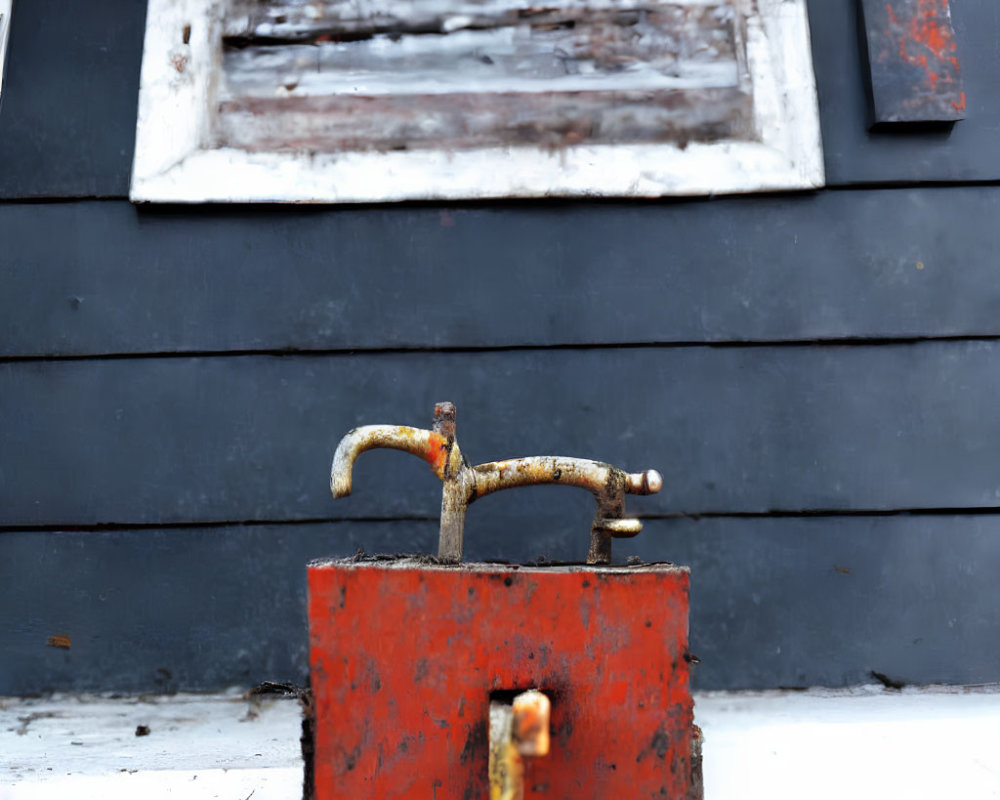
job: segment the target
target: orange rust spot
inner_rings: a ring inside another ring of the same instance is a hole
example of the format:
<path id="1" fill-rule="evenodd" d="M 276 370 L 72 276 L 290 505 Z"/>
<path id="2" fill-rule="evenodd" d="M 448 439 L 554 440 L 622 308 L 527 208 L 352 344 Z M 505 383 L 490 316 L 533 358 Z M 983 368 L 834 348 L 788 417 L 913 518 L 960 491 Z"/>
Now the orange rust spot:
<path id="1" fill-rule="evenodd" d="M 957 71 L 959 67 L 957 58 L 950 54 L 956 50 L 956 45 L 952 38 L 950 28 L 939 26 L 937 19 L 939 12 L 939 2 L 947 6 L 946 0 L 919 0 L 917 12 L 909 22 L 908 29 L 900 41 L 900 57 L 916 66 L 920 66 L 925 72 L 928 85 L 934 89 L 939 79 L 938 73 L 930 68 L 926 54 L 915 56 L 909 55 L 906 48 L 907 38 L 913 43 L 922 47 L 940 62 L 948 64 Z M 890 19 L 894 24 L 898 21 L 890 9 Z"/>
<path id="2" fill-rule="evenodd" d="M 71 640 L 69 635 L 63 634 L 58 634 L 56 635 L 52 635 L 47 638 L 46 645 L 52 647 L 64 649 L 71 649 Z"/>
<path id="3" fill-rule="evenodd" d="M 943 57 L 942 52 L 949 44 L 935 20 L 930 20 L 925 22 L 920 28 L 918 34 L 918 41 L 923 41 L 939 58 Z"/>
<path id="4" fill-rule="evenodd" d="M 447 439 L 436 433 L 430 433 L 429 446 L 425 458 L 435 472 L 442 475 L 448 459 L 449 448 Z"/>
<path id="5" fill-rule="evenodd" d="M 963 90 L 960 94 L 959 100 L 958 102 L 952 101 L 952 104 L 955 109 L 959 111 L 965 110 L 966 104 L 965 96 L 965 92 Z"/>

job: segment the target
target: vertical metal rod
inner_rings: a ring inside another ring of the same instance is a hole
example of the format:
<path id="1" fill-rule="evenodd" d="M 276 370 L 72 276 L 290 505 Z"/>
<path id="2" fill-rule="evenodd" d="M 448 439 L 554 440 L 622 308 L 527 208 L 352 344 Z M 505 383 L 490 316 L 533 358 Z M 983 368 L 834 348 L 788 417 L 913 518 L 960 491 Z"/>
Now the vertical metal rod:
<path id="1" fill-rule="evenodd" d="M 462 560 L 464 533 L 464 522 L 467 503 L 465 489 L 465 472 L 459 448 L 456 445 L 457 411 L 455 405 L 450 402 L 442 402 L 435 405 L 433 431 L 444 439 L 447 451 L 444 469 L 438 556 L 443 561 L 458 563 Z"/>
<path id="2" fill-rule="evenodd" d="M 449 491 L 446 483 L 442 498 L 441 519 L 438 556 L 440 560 L 456 564 L 462 560 L 464 532 L 465 504 L 458 492 Z"/>
<path id="3" fill-rule="evenodd" d="M 586 563 L 589 565 L 606 565 L 611 563 L 612 557 L 612 537 L 608 534 L 592 528 L 589 548 Z"/>

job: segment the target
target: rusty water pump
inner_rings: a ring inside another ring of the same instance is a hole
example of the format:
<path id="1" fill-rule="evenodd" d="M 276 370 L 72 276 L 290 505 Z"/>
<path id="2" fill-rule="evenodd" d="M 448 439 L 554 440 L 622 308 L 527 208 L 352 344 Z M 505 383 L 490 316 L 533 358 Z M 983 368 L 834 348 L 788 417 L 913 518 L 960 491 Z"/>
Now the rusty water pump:
<path id="1" fill-rule="evenodd" d="M 422 457 L 444 483 L 438 558 L 444 561 L 460 562 L 462 558 L 465 514 L 469 505 L 478 498 L 505 489 L 538 484 L 562 484 L 587 489 L 594 494 L 597 503 L 587 564 L 608 564 L 611 560 L 611 540 L 615 537 L 633 537 L 642 530 L 640 519 L 625 517 L 625 494 L 655 494 L 662 486 L 662 478 L 656 470 L 630 474 L 609 464 L 586 459 L 552 456 L 519 458 L 485 463 L 472 467 L 464 459 L 456 439 L 456 408 L 450 401 L 436 404 L 433 430 L 391 425 L 371 425 L 353 429 L 342 438 L 333 459 L 330 484 L 335 499 L 351 494 L 353 463 L 360 454 L 375 447 L 397 449 Z"/>
<path id="2" fill-rule="evenodd" d="M 625 516 L 625 495 L 657 493 L 663 482 L 655 469 L 633 475 L 603 462 L 563 457 L 520 458 L 469 466 L 456 441 L 454 404 L 437 404 L 433 431 L 394 425 L 369 425 L 351 430 L 338 445 L 331 470 L 331 488 L 335 498 L 350 494 L 353 463 L 362 452 L 379 446 L 402 450 L 424 458 L 444 484 L 438 558 L 357 558 L 314 562 L 308 568 L 311 682 L 314 696 L 313 789 L 316 799 L 405 797 L 431 800 L 618 799 L 657 797 L 701 800 L 700 738 L 694 725 L 687 655 L 689 569 L 669 564 L 611 566 L 611 539 L 639 534 L 641 521 Z M 465 511 L 474 500 L 498 490 L 542 483 L 562 483 L 591 490 L 597 503 L 586 564 L 548 567 L 461 563 Z"/>

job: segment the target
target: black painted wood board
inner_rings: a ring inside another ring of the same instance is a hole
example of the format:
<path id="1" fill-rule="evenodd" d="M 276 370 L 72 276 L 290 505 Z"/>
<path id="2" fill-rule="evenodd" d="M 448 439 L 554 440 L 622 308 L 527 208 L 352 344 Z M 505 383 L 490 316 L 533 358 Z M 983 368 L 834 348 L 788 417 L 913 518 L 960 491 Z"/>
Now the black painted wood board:
<path id="1" fill-rule="evenodd" d="M 724 689 L 874 683 L 870 671 L 913 683 L 976 683 L 1000 680 L 1000 640 L 996 635 L 1000 602 L 1000 523 L 997 516 L 900 516 L 877 518 L 851 517 L 762 519 L 657 520 L 619 549 L 651 559 L 667 558 L 692 566 L 691 649 L 701 660 L 693 672 L 696 689 Z M 434 535 L 432 522 L 328 524 L 86 532 L 10 532 L 0 535 L 0 603 L 8 622 L 0 628 L 0 696 L 57 690 L 142 691 L 209 690 L 273 680 L 303 684 L 306 678 L 305 563 L 315 557 L 352 554 L 359 546 L 371 552 L 425 552 Z M 520 530 L 494 520 L 489 534 L 514 557 L 539 552 Z M 550 556 L 573 558 L 575 543 L 563 538 L 545 545 Z M 70 637 L 69 650 L 45 645 L 53 635 Z M 486 557 L 492 547 L 470 546 L 473 558 Z"/>
<path id="2" fill-rule="evenodd" d="M 981 516 L 900 515 L 889 517 L 687 520 L 652 524 L 645 533 L 618 548 L 651 559 L 666 557 L 691 566 L 691 649 L 702 661 L 694 667 L 694 685 L 702 689 L 831 686 L 877 683 L 873 671 L 903 683 L 982 683 L 1000 680 L 1000 594 L 995 577 L 1000 566 L 1000 520 L 993 514 Z"/>
<path id="3" fill-rule="evenodd" d="M 1000 331 L 1000 281 L 996 280 L 996 253 L 1000 251 L 1000 193 L 990 187 L 954 187 L 687 202 L 659 205 L 604 204 L 482 208 L 423 207 L 340 210 L 301 209 L 137 210 L 123 201 L 0 205 L 0 354 L 9 356 L 272 350 L 490 347 L 622 343 L 756 341 L 998 335 Z"/>
<path id="4" fill-rule="evenodd" d="M 637 514 L 1000 507 L 1000 341 L 858 346 L 630 348 L 322 356 L 175 358 L 14 362 L 0 365 L 0 524 L 10 527 L 415 516 L 437 518 L 441 485 L 421 460 L 391 450 L 366 453 L 358 462 L 353 496 L 334 502 L 328 491 L 328 471 L 335 445 L 347 430 L 359 424 L 386 423 L 429 426 L 434 401 L 454 400 L 459 408 L 459 440 L 470 463 L 520 456 L 554 454 L 602 459 L 633 470 L 658 468 L 666 480 L 661 494 L 629 500 Z M 585 538 L 593 508 L 588 493 L 554 485 L 501 493 L 481 500 L 469 510 L 469 537 L 484 518 L 496 515 L 510 525 L 532 525 L 541 511 L 556 509 L 558 522 Z"/>
<path id="5" fill-rule="evenodd" d="M 995 133 L 1000 126 L 1000 104 L 996 99 L 1000 66 L 1000 52 L 995 45 L 1000 32 L 1000 6 L 993 0 L 965 0 L 952 6 L 952 18 L 966 96 L 966 118 L 949 128 L 869 131 L 873 122 L 864 29 L 858 0 L 808 0 L 814 67 L 816 75 L 827 182 L 831 186 L 880 183 L 967 182 L 1000 179 L 1000 140 Z"/>
<path id="6" fill-rule="evenodd" d="M 61 2 L 57 0 L 18 0 L 11 16 L 6 72 L 0 104 L 0 198 L 127 196 L 132 159 L 146 3 L 141 0 L 101 0 L 97 2 Z"/>

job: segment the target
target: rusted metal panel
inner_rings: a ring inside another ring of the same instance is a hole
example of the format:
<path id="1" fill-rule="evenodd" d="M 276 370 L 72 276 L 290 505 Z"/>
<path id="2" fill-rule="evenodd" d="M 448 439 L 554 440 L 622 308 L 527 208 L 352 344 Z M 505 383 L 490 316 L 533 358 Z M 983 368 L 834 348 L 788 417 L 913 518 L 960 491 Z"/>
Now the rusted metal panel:
<path id="1" fill-rule="evenodd" d="M 920 122 L 951 122 L 965 118 L 966 99 L 948 0 L 862 0 L 868 47 L 875 123 Z"/>
<path id="2" fill-rule="evenodd" d="M 692 797 L 693 710 L 687 661 L 688 569 L 663 565 L 629 568 L 521 568 L 499 565 L 435 566 L 413 560 L 353 563 L 349 561 L 315 563 L 308 568 L 311 679 L 315 697 L 315 799 L 406 797 L 458 800 L 488 797 L 489 705 L 498 693 L 540 688 L 551 700 L 551 743 L 548 755 L 523 759 L 525 798 Z"/>

